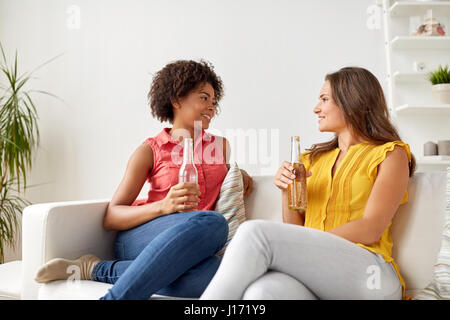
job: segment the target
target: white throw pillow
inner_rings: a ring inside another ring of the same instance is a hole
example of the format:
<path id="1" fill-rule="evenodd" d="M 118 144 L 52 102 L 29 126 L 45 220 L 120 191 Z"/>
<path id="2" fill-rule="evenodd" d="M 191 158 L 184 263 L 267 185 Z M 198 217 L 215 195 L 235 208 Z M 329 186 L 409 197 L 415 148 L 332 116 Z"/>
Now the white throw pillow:
<path id="1" fill-rule="evenodd" d="M 242 175 L 239 168 L 235 162 L 231 166 L 222 184 L 217 202 L 214 210 L 217 212 L 222 214 L 228 222 L 229 230 L 227 241 L 224 246 L 216 255 L 222 256 L 223 255 L 228 244 L 231 240 L 240 224 L 245 221 L 245 211 L 243 195 L 243 182 Z"/>
<path id="2" fill-rule="evenodd" d="M 441 299 L 450 300 L 450 167 L 447 167 L 447 173 L 446 208 L 443 233 L 440 251 L 439 251 L 436 264 L 434 266 L 434 274 L 432 282 L 413 299 L 422 300 L 428 300 Z"/>

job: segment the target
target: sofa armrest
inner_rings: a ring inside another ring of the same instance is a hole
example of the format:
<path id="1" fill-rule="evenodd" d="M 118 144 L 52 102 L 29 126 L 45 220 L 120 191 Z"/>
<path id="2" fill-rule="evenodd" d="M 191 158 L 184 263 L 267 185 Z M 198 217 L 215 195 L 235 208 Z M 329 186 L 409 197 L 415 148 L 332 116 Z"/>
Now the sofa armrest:
<path id="1" fill-rule="evenodd" d="M 39 284 L 33 281 L 38 268 L 46 262 L 54 258 L 59 257 L 70 259 L 74 259 L 84 254 L 91 253 L 103 259 L 113 259 L 113 243 L 116 232 L 103 230 L 103 218 L 110 199 L 101 200 L 58 202 L 37 204 L 26 207 L 23 212 L 22 223 L 22 260 L 23 271 L 22 278 L 22 299 L 36 299 Z"/>

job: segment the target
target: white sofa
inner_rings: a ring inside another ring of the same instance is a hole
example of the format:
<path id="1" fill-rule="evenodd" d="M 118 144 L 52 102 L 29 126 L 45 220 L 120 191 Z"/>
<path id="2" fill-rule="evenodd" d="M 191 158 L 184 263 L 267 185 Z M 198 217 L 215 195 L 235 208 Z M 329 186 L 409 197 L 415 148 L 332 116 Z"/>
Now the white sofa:
<path id="1" fill-rule="evenodd" d="M 36 284 L 33 279 L 39 266 L 51 259 L 57 257 L 73 259 L 87 253 L 92 253 L 104 259 L 113 259 L 113 242 L 115 233 L 105 231 L 102 227 L 102 220 L 109 199 L 102 200 L 48 203 L 31 205 L 24 210 L 23 215 L 22 261 L 16 261 L 0 265 L 0 298 L 19 299 L 97 299 L 105 294 L 112 285 L 91 281 L 70 282 L 66 281 L 55 281 L 45 285 Z M 433 276 L 433 269 L 440 246 L 445 208 L 446 172 L 418 173 L 410 180 L 409 190 L 409 202 L 401 206 L 393 222 L 392 229 L 392 237 L 394 242 L 393 255 L 398 264 L 407 286 L 407 295 L 413 297 L 420 290 L 429 284 Z M 246 201 L 246 213 L 248 219 L 263 219 L 281 221 L 280 192 L 274 187 L 271 176 L 255 176 L 254 181 L 254 190 Z M 153 294 L 152 299 L 165 298 Z"/>

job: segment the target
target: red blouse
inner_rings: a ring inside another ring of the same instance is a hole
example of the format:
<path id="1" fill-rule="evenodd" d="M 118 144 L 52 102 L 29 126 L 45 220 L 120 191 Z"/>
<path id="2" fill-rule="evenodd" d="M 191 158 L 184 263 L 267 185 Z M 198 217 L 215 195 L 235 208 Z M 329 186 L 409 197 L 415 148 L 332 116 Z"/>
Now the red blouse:
<path id="1" fill-rule="evenodd" d="M 209 134 L 202 130 L 201 136 L 195 137 L 194 150 L 194 163 L 198 172 L 198 182 L 201 194 L 199 197 L 198 210 L 213 210 L 223 181 L 228 171 L 226 164 L 223 157 L 223 138 Z M 178 175 L 183 159 L 183 145 L 169 134 L 170 128 L 164 128 L 157 136 L 144 140 L 153 148 L 154 160 L 153 168 L 149 173 L 147 179 L 150 185 L 148 194 L 148 198 L 145 202 L 139 201 L 135 201 L 134 205 L 144 204 L 164 199 L 172 186 L 178 184 Z"/>

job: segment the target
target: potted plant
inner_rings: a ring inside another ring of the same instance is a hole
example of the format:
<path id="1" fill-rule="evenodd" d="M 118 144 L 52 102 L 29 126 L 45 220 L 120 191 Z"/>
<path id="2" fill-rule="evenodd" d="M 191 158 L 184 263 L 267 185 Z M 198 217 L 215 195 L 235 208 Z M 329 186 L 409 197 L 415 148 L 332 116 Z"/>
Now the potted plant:
<path id="1" fill-rule="evenodd" d="M 18 76 L 18 64 L 16 51 L 14 62 L 9 67 L 3 47 L 0 42 L 0 170 L 0 263 L 4 263 L 4 250 L 7 245 L 14 248 L 15 236 L 18 225 L 18 219 L 24 207 L 31 204 L 20 195 L 27 187 L 26 175 L 32 164 L 32 156 L 39 143 L 39 133 L 37 121 L 38 117 L 35 105 L 31 97 L 31 93 L 35 92 L 53 95 L 44 91 L 24 90 L 34 71 L 56 58 L 50 60 L 30 72 Z"/>
<path id="2" fill-rule="evenodd" d="M 433 98 L 436 104 L 450 104 L 450 70 L 447 64 L 444 68 L 440 65 L 438 69 L 429 73 L 429 80 L 432 84 L 432 88 Z"/>

